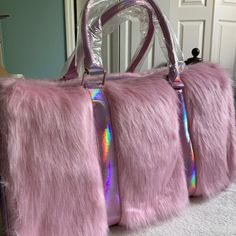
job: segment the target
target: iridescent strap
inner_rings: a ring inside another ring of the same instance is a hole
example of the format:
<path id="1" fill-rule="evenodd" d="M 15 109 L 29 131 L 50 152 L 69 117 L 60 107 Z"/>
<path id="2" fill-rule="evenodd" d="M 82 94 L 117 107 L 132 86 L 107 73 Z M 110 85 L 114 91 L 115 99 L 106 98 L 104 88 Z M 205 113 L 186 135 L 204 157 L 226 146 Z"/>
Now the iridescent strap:
<path id="1" fill-rule="evenodd" d="M 179 82 L 179 85 L 175 87 L 179 99 L 180 113 L 180 135 L 184 161 L 188 189 L 189 191 L 189 195 L 191 196 L 195 193 L 197 185 L 196 161 L 195 157 L 192 143 L 189 131 L 186 105 L 185 103 L 183 89 L 184 88 L 183 84 L 181 89 L 181 82 Z"/>
<path id="2" fill-rule="evenodd" d="M 97 139 L 100 155 L 100 159 L 103 181 L 104 185 L 104 189 L 107 211 L 108 220 L 108 224 L 111 226 L 119 223 L 121 216 L 121 212 L 119 192 L 118 181 L 118 169 L 117 162 L 115 156 L 113 138 L 111 126 L 109 110 L 108 106 L 108 102 L 103 94 L 102 89 L 98 88 L 90 88 L 88 90 L 92 100 L 93 104 L 93 108 L 95 124 L 97 135 Z"/>

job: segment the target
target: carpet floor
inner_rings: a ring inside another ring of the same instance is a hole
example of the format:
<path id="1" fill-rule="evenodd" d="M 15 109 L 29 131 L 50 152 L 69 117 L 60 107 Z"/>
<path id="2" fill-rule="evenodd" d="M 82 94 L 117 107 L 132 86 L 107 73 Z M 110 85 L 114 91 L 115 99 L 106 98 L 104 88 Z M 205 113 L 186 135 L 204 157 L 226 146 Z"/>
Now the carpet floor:
<path id="1" fill-rule="evenodd" d="M 223 192 L 215 198 L 208 201 L 201 201 L 198 199 L 192 199 L 189 208 L 183 212 L 181 216 L 172 219 L 158 226 L 152 227 L 142 230 L 135 232 L 127 232 L 124 228 L 120 227 L 111 227 L 109 236 L 236 236 L 236 184 L 232 184 L 225 192 Z"/>

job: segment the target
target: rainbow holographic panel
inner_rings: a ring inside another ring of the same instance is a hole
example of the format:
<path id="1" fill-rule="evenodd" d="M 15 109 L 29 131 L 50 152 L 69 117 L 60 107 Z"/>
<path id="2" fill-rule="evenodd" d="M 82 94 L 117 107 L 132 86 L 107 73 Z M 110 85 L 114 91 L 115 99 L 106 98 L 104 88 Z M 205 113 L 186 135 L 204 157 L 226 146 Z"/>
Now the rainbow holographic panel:
<path id="1" fill-rule="evenodd" d="M 107 211 L 108 219 L 113 221 L 108 224 L 115 224 L 119 222 L 120 218 L 120 201 L 118 185 L 117 164 L 114 151 L 114 147 L 112 133 L 108 103 L 103 93 L 102 89 L 97 88 L 95 89 L 90 89 L 88 90 L 93 103 L 93 108 L 94 118 L 97 136 L 97 140 L 100 156 L 100 160 L 102 172 L 103 181 L 104 189 Z"/>
<path id="2" fill-rule="evenodd" d="M 191 192 L 193 192 L 196 188 L 197 181 L 196 176 L 196 161 L 194 153 L 193 147 L 190 136 L 188 125 L 187 111 L 184 99 L 183 93 L 181 91 L 181 97 L 182 111 L 183 119 L 184 131 L 187 142 L 189 147 L 191 151 L 191 182 L 190 180 L 191 188 Z"/>

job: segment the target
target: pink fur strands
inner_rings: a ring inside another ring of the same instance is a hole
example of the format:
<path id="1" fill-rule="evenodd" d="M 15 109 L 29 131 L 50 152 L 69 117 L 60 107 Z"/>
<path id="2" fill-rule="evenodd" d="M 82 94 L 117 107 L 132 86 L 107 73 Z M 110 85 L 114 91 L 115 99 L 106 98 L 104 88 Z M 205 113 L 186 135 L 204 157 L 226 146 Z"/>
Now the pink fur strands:
<path id="1" fill-rule="evenodd" d="M 156 73 L 145 77 L 141 79 L 125 79 L 124 76 L 122 81 L 107 82 L 105 87 L 104 92 L 108 99 L 111 115 L 112 126 L 119 171 L 119 181 L 121 204 L 121 224 L 133 229 L 159 222 L 171 216 L 178 214 L 188 203 L 188 194 L 179 135 L 178 106 L 178 99 L 176 93 L 166 81 L 162 77 L 160 73 Z"/>
<path id="2" fill-rule="evenodd" d="M 185 98 L 189 123 L 190 134 L 193 143 L 197 167 L 197 187 L 195 195 L 200 195 L 204 197 L 212 197 L 227 187 L 233 180 L 236 176 L 236 141 L 235 118 L 235 113 L 231 80 L 229 77 L 219 66 L 212 64 L 205 64 L 201 63 L 190 67 L 182 74 L 182 78 L 185 85 Z"/>
<path id="3" fill-rule="evenodd" d="M 104 195 L 102 179 L 98 161 L 98 153 L 93 119 L 92 104 L 90 97 L 87 91 L 77 86 L 60 86 L 55 83 L 26 81 L 6 81 L 2 84 L 3 88 L 0 94 L 2 106 L 1 108 L 2 120 L 7 126 L 7 133 L 2 134 L 8 144 L 7 156 L 1 156 L 1 162 L 8 163 L 9 174 L 3 176 L 7 186 L 7 190 L 11 195 L 10 201 L 15 201 L 15 219 L 11 226 L 12 235 L 23 236 L 105 236 L 108 228 Z"/>

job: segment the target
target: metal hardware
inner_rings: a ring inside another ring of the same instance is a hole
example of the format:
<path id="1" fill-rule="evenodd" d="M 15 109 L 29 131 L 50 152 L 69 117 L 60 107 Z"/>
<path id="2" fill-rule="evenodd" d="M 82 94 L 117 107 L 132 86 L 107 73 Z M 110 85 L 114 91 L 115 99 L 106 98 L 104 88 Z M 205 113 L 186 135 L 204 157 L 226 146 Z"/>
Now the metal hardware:
<path id="1" fill-rule="evenodd" d="M 103 71 L 103 77 L 102 82 L 101 82 L 97 80 L 92 80 L 91 78 L 91 80 L 87 82 L 86 79 L 86 75 L 90 75 L 88 68 L 87 70 L 86 68 L 83 74 L 81 85 L 86 88 L 100 88 L 104 86 L 106 81 L 106 71 Z M 95 74 L 97 73 L 93 73 L 93 75 L 98 75 L 101 73 Z"/>

